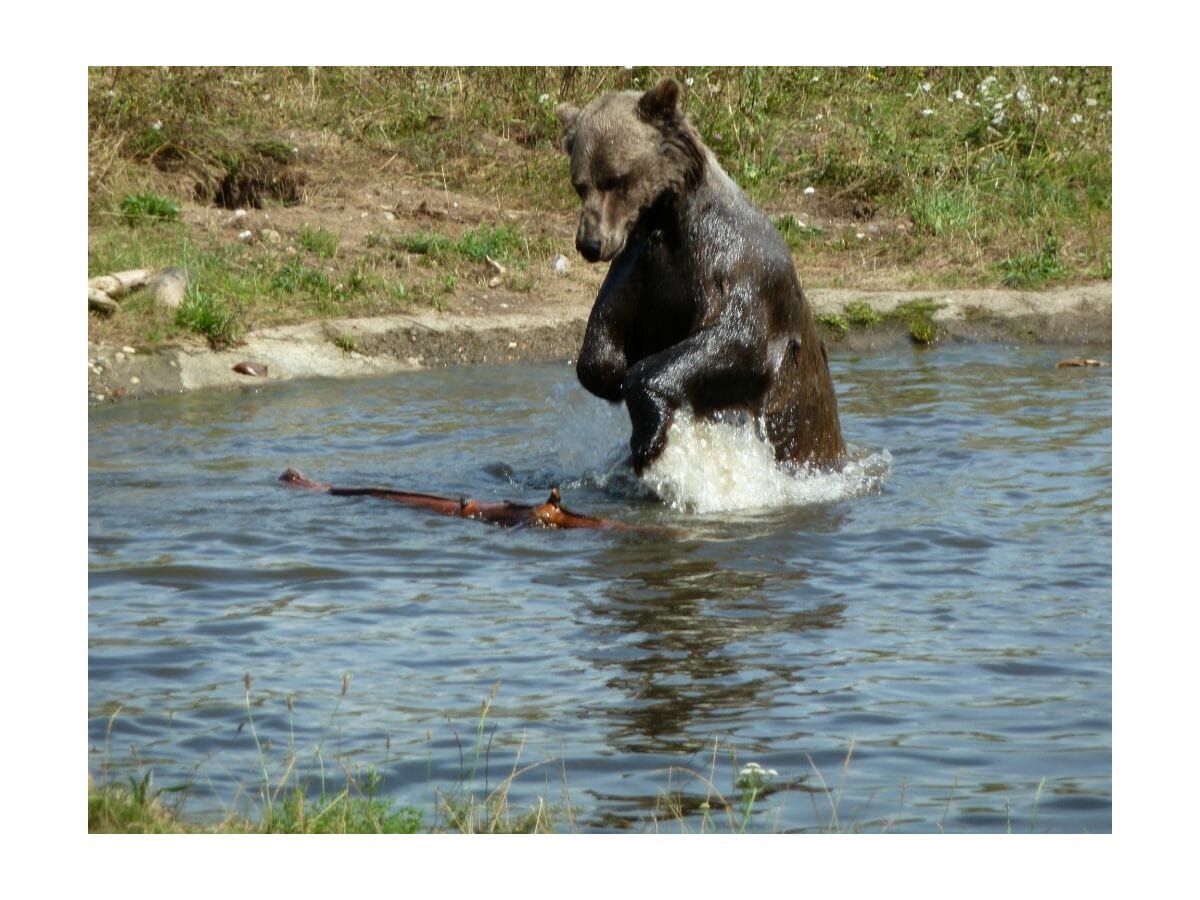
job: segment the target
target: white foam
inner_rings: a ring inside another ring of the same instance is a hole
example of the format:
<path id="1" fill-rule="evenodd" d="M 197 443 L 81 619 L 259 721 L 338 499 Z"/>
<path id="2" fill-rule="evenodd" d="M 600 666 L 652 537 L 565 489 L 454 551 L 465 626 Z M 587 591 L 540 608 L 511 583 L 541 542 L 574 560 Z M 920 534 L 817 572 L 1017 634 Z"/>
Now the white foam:
<path id="1" fill-rule="evenodd" d="M 696 420 L 686 408 L 676 412 L 663 453 L 638 480 L 629 465 L 629 418 L 623 404 L 610 404 L 593 398 L 574 385 L 557 388 L 546 401 L 560 412 L 560 439 L 554 449 L 550 475 L 539 473 L 535 480 L 550 479 L 569 489 L 589 485 L 625 498 L 656 496 L 675 510 L 699 515 L 831 502 L 878 491 L 890 472 L 891 456 L 887 450 L 869 450 L 850 445 L 847 465 L 834 472 L 777 464 L 771 447 L 752 422 Z"/>
<path id="2" fill-rule="evenodd" d="M 674 509 L 702 514 L 829 502 L 878 491 L 890 471 L 891 457 L 887 450 L 872 451 L 850 446 L 850 460 L 838 471 L 824 471 L 776 463 L 771 445 L 762 438 L 752 423 L 742 424 L 696 420 L 687 410 L 679 410 L 674 417 L 663 453 L 644 471 L 642 482 Z"/>

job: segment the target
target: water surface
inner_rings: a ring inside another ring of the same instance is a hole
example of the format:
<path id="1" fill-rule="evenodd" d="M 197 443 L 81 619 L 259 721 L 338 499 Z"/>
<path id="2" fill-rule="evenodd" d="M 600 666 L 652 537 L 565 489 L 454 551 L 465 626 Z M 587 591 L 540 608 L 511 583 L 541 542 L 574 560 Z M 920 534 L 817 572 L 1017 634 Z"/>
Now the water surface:
<path id="1" fill-rule="evenodd" d="M 620 467 L 629 428 L 623 412 L 585 394 L 566 365 L 461 368 L 354 381 L 306 381 L 246 393 L 203 393 L 96 408 L 89 413 L 89 772 L 115 780 L 153 770 L 155 785 L 193 784 L 186 809 L 199 816 L 252 808 L 260 774 L 259 738 L 271 778 L 282 775 L 290 747 L 314 791 L 375 767 L 385 796 L 428 809 L 463 781 L 479 795 L 520 766 L 508 796 L 513 807 L 570 797 L 577 829 L 694 830 L 713 789 L 736 801 L 738 772 L 750 761 L 774 772 L 749 829 L 905 831 L 1111 831 L 1111 380 L 1108 370 L 1055 369 L 1061 350 L 990 345 L 833 358 L 844 431 L 867 462 L 857 478 L 770 494 L 753 478 L 739 489 L 765 498 L 743 510 L 653 500 Z M 393 506 L 371 498 L 338 498 L 285 489 L 274 480 L 289 465 L 321 480 L 538 502 L 558 483 L 569 508 L 676 531 L 650 534 L 510 531 Z M 482 703 L 493 695 L 477 760 L 474 750 Z"/>

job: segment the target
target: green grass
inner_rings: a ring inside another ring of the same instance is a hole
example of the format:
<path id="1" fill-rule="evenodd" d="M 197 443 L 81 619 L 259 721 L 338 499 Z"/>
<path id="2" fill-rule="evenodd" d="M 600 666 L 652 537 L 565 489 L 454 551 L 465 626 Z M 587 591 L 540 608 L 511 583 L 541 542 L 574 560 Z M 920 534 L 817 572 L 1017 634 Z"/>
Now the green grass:
<path id="1" fill-rule="evenodd" d="M 147 775 L 141 780 L 130 779 L 129 785 L 106 785 L 90 789 L 88 799 L 88 833 L 280 833 L 295 834 L 366 833 L 409 834 L 424 831 L 423 812 L 415 807 L 401 806 L 370 794 L 354 796 L 347 790 L 332 796 L 309 798 L 299 789 L 293 789 L 275 798 L 257 820 L 238 815 L 229 815 L 218 823 L 202 824 L 187 821 L 178 811 L 178 805 L 171 802 L 175 794 L 183 795 L 186 791 L 155 791 Z"/>
<path id="2" fill-rule="evenodd" d="M 842 337 L 849 332 L 849 326 L 846 320 L 842 315 L 835 313 L 820 313 L 816 317 L 818 323 L 832 329 L 838 337 Z"/>
<path id="3" fill-rule="evenodd" d="M 890 322 L 899 324 L 916 344 L 928 344 L 936 341 L 939 333 L 932 315 L 941 307 L 930 299 L 919 299 L 898 305 L 895 309 L 882 313 L 865 301 L 850 303 L 839 313 L 828 312 L 816 314 L 816 319 L 818 323 L 833 332 L 832 337 L 837 341 L 847 336 L 852 328 L 865 330 Z"/>
<path id="4" fill-rule="evenodd" d="M 359 349 L 355 337 L 351 334 L 343 332 L 331 334 L 330 340 L 334 345 L 347 354 L 355 352 Z"/>
<path id="5" fill-rule="evenodd" d="M 1112 276 L 1112 80 L 1110 68 L 1038 67 L 794 67 L 238 68 L 94 67 L 88 70 L 89 270 L 122 239 L 166 264 L 181 265 L 179 229 L 187 228 L 170 213 L 171 196 L 209 204 L 269 207 L 307 202 L 306 171 L 339 183 L 348 174 L 399 171 L 422 187 L 461 192 L 496 208 L 571 219 L 578 203 L 569 185 L 554 108 L 559 102 L 586 103 L 607 90 L 645 89 L 667 74 L 685 83 L 684 108 L 727 170 L 773 216 L 808 286 L 921 288 L 1010 286 L 1028 288 Z M 525 220 L 457 224 L 444 230 L 369 236 L 365 244 L 320 228 L 304 229 L 296 239 L 303 270 L 280 274 L 284 264 L 263 248 L 215 246 L 230 235 L 194 233 L 192 251 L 227 258 L 226 273 L 204 265 L 199 284 L 238 305 L 248 325 L 260 326 L 329 316 L 386 314 L 412 303 L 453 306 L 453 292 L 487 285 L 489 257 L 509 268 L 505 283 L 514 290 L 533 290 L 529 261 L 572 250 L 541 228 L 514 224 Z M 104 328 L 129 325 L 123 309 Z M 403 255 L 432 271 L 414 275 Z M 855 237 L 872 223 L 870 241 Z M 130 222 L 157 226 L 117 229 Z"/>
<path id="6" fill-rule="evenodd" d="M 322 259 L 330 259 L 335 256 L 338 245 L 338 238 L 326 229 L 312 229 L 305 227 L 299 232 L 298 243 L 302 248 L 315 254 Z"/>
<path id="7" fill-rule="evenodd" d="M 120 202 L 120 212 L 125 222 L 131 226 L 149 222 L 178 220 L 180 216 L 180 206 L 170 199 L 149 193 L 126 195 Z"/>
<path id="8" fill-rule="evenodd" d="M 845 309 L 845 316 L 849 324 L 865 328 L 880 323 L 883 319 L 867 302 L 860 302 L 849 304 Z"/>
<path id="9" fill-rule="evenodd" d="M 776 226 L 783 236 L 789 248 L 795 250 L 805 242 L 821 237 L 824 233 L 822 229 L 802 223 L 791 214 L 786 214 L 775 219 Z"/>
<path id="10" fill-rule="evenodd" d="M 214 348 L 227 347 L 236 342 L 244 328 L 238 316 L 227 303 L 215 295 L 192 284 L 188 289 L 176 313 L 175 322 L 178 327 L 204 336 Z"/>
<path id="11" fill-rule="evenodd" d="M 505 264 L 528 265 L 531 242 L 516 229 L 506 225 L 492 226 L 482 224 L 455 238 L 439 231 L 427 231 L 390 235 L 373 234 L 368 237 L 368 246 L 383 247 L 428 257 L 436 261 L 459 260 L 483 264 L 489 259 Z M 538 249 L 544 249 L 544 243 Z"/>
<path id="12" fill-rule="evenodd" d="M 938 329 L 932 318 L 933 314 L 940 307 L 930 299 L 912 301 L 900 305 L 889 314 L 889 318 L 896 319 L 904 323 L 912 340 L 917 344 L 924 345 L 932 343 L 937 339 Z"/>
<path id="13" fill-rule="evenodd" d="M 1060 279 L 1067 275 L 1069 269 L 1060 256 L 1061 240 L 1052 233 L 1047 235 L 1038 248 L 1032 251 L 1005 258 L 1000 265 L 1004 285 L 1016 288 L 1031 288 L 1040 287 Z M 1111 276 L 1111 255 L 1106 266 Z"/>

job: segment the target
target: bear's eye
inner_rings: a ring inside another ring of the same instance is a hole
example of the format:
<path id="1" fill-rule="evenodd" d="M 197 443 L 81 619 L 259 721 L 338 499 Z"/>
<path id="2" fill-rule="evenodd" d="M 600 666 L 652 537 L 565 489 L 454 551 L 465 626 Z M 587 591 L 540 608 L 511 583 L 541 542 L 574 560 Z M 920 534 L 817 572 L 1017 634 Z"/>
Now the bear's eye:
<path id="1" fill-rule="evenodd" d="M 625 180 L 617 176 L 610 176 L 604 178 L 598 182 L 597 186 L 600 191 L 607 193 L 619 189 Z"/>
<path id="2" fill-rule="evenodd" d="M 584 198 L 587 192 L 587 185 L 581 182 L 577 182 L 573 184 L 574 190 L 581 199 Z"/>

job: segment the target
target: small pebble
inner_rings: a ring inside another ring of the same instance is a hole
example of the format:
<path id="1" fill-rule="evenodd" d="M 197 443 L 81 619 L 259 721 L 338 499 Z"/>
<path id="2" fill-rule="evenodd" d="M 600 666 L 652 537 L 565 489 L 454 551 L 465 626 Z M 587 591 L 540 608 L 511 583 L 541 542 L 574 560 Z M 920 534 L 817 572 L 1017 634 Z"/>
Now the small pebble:
<path id="1" fill-rule="evenodd" d="M 121 351 L 128 355 L 133 355 L 137 352 L 133 347 L 127 346 L 123 346 Z"/>

